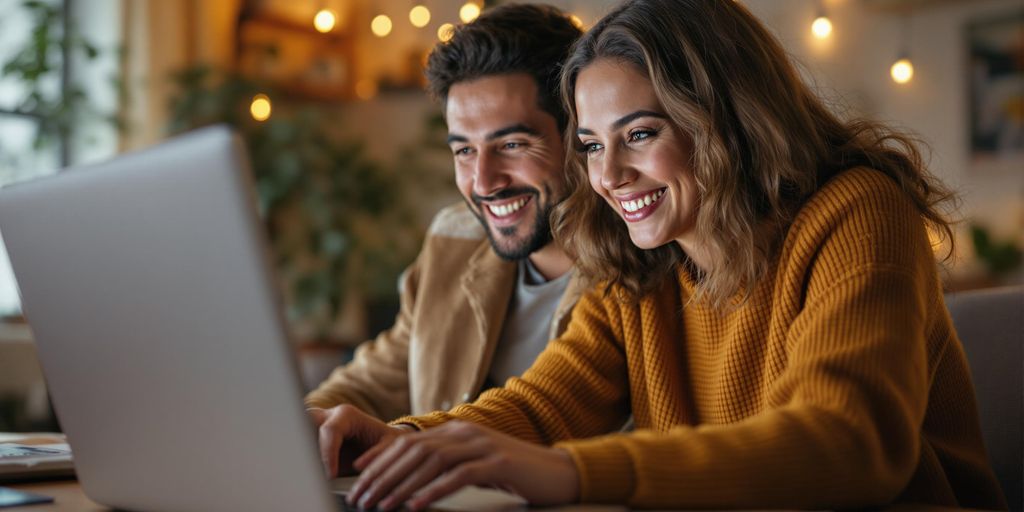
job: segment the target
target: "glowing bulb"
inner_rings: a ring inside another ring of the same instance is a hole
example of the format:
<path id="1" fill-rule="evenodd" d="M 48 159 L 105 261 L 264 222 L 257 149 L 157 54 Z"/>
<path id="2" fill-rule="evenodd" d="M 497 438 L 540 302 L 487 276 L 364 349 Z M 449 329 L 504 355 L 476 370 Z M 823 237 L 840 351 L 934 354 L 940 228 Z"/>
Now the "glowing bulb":
<path id="1" fill-rule="evenodd" d="M 573 14 L 569 16 L 571 23 L 576 27 L 582 30 L 584 27 L 583 21 L 577 15 Z"/>
<path id="2" fill-rule="evenodd" d="M 817 38 L 822 39 L 828 38 L 832 31 L 832 23 L 826 16 L 820 16 L 812 23 L 812 32 Z"/>
<path id="3" fill-rule="evenodd" d="M 469 23 L 478 17 L 481 11 L 480 7 L 476 4 L 472 2 L 467 2 L 460 8 L 459 15 L 461 20 L 465 23 Z"/>
<path id="4" fill-rule="evenodd" d="M 270 117 L 272 109 L 271 103 L 269 97 L 266 95 L 261 93 L 255 95 L 250 105 L 250 112 L 254 120 L 261 122 L 266 120 Z"/>
<path id="5" fill-rule="evenodd" d="M 410 22 L 417 28 L 421 28 L 426 26 L 430 22 L 431 14 L 428 8 L 422 5 L 416 5 L 410 10 L 409 15 Z"/>
<path id="6" fill-rule="evenodd" d="M 337 17 L 335 13 L 328 9 L 322 9 L 315 15 L 313 23 L 316 30 L 322 33 L 330 32 L 336 26 Z"/>
<path id="7" fill-rule="evenodd" d="M 449 23 L 444 23 L 438 28 L 437 35 L 438 39 L 442 42 L 448 42 L 453 37 L 455 28 L 453 24 Z"/>
<path id="8" fill-rule="evenodd" d="M 392 31 L 392 20 L 387 16 L 382 14 L 375 17 L 371 23 L 371 29 L 374 34 L 379 37 L 385 37 Z"/>
<path id="9" fill-rule="evenodd" d="M 906 58 L 901 58 L 893 64 L 890 71 L 893 80 L 899 84 L 904 84 L 910 81 L 913 77 L 914 71 L 913 66 L 910 60 Z"/>
<path id="10" fill-rule="evenodd" d="M 370 79 L 362 79 L 357 82 L 355 86 L 355 92 L 357 97 L 362 100 L 369 100 L 376 96 L 378 89 L 376 82 Z"/>

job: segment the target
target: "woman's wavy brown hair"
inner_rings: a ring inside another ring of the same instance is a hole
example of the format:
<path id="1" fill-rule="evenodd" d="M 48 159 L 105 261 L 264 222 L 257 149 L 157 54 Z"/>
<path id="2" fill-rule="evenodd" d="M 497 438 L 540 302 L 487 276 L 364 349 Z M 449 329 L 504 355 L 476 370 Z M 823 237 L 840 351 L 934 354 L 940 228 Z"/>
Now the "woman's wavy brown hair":
<path id="1" fill-rule="evenodd" d="M 955 196 L 926 170 L 915 139 L 868 120 L 840 121 L 801 80 L 780 44 L 753 15 L 737 2 L 718 0 L 634 0 L 625 3 L 602 19 L 577 43 L 562 72 L 561 93 L 570 115 L 565 140 L 575 141 L 578 118 L 574 102 L 576 80 L 581 70 L 599 58 L 622 59 L 646 73 L 670 121 L 693 140 L 692 162 L 700 199 L 695 234 L 706 243 L 712 265 L 700 272 L 698 296 L 720 306 L 736 298 L 745 299 L 767 271 L 796 212 L 825 181 L 844 170 L 865 165 L 886 173 L 908 194 L 931 229 L 952 241 L 952 232 L 942 205 Z M 555 236 L 576 259 L 579 270 L 592 281 L 621 286 L 627 299 L 640 297 L 674 275 L 677 265 L 689 262 L 675 242 L 648 251 L 633 246 L 623 220 L 590 188 L 583 156 L 571 145 L 567 155 L 571 195 L 553 211 L 552 225 Z"/>

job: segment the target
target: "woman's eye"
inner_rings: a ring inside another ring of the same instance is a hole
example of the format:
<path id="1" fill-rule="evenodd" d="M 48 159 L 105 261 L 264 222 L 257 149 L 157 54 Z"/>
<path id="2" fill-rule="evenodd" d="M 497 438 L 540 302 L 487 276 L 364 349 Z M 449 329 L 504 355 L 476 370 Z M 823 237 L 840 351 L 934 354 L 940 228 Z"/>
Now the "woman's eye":
<path id="1" fill-rule="evenodd" d="M 580 145 L 580 152 L 589 155 L 595 154 L 603 148 L 601 144 L 594 142 L 589 143 L 584 143 Z"/>
<path id="2" fill-rule="evenodd" d="M 634 142 L 641 141 L 655 136 L 657 131 L 651 130 L 635 130 L 629 134 L 629 141 Z"/>

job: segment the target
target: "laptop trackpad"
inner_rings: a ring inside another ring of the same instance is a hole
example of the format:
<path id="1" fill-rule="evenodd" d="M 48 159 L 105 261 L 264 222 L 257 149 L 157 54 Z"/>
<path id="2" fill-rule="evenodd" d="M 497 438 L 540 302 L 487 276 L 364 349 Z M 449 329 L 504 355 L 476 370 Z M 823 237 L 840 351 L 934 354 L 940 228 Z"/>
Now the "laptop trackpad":
<path id="1" fill-rule="evenodd" d="M 526 500 L 516 495 L 495 489 L 474 486 L 466 487 L 431 505 L 430 509 L 449 512 L 494 512 L 526 509 L 527 504 Z M 345 495 L 354 484 L 357 477 L 344 477 L 329 481 L 330 490 L 336 494 Z"/>

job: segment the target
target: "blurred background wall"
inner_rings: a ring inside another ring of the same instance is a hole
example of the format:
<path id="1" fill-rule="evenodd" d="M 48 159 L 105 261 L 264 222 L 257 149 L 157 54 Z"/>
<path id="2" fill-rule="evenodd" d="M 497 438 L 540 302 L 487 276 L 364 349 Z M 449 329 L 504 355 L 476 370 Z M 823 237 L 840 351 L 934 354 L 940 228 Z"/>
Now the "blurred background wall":
<path id="1" fill-rule="evenodd" d="M 326 353 L 324 367 L 338 363 L 338 351 L 389 325 L 395 308 L 397 274 L 415 257 L 424 228 L 438 208 L 461 199 L 455 191 L 439 108 L 422 92 L 422 64 L 427 53 L 446 34 L 444 25 L 471 19 L 483 4 L 480 0 L 0 0 L 0 185 L 32 179 L 67 165 L 87 164 L 159 142 L 176 133 L 214 122 L 229 123 L 248 140 L 264 217 L 277 260 L 295 338 L 308 354 Z M 873 116 L 917 135 L 927 146 L 931 170 L 963 194 L 956 258 L 944 265 L 947 288 L 955 290 L 1022 281 L 1020 249 L 1024 244 L 1024 5 L 1018 0 L 740 0 L 771 28 L 817 90 L 843 117 Z M 40 386 L 27 327 L 20 318 L 15 285 L 0 247 L 0 396 L 36 403 L 23 390 Z M 550 0 L 589 26 L 618 2 L 606 0 Z M 905 83 L 895 82 L 890 67 L 903 56 L 913 64 L 913 77 Z M 827 17 L 832 30 L 822 38 L 811 31 L 819 17 Z"/>

